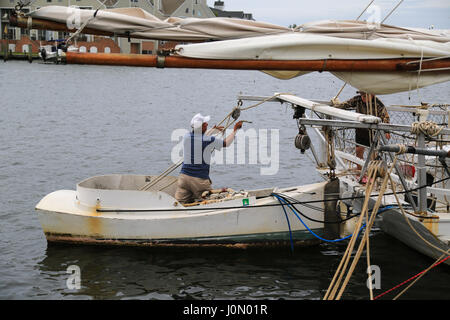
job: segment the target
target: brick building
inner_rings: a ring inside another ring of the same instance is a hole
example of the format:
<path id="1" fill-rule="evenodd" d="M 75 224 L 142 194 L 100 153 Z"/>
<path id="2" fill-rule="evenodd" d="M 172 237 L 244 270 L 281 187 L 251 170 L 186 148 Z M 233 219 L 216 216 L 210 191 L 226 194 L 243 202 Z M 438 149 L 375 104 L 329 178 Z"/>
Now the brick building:
<path id="1" fill-rule="evenodd" d="M 206 0 L 108 0 L 104 1 L 98 0 L 35 0 L 27 7 L 23 7 L 25 12 L 33 11 L 41 7 L 50 5 L 67 6 L 76 6 L 83 9 L 114 8 L 138 7 L 152 14 L 162 20 L 172 16 L 184 18 L 186 17 L 207 18 L 218 16 L 218 14 L 212 11 L 217 9 L 208 7 Z M 55 40 L 66 39 L 69 35 L 68 33 L 43 30 L 28 30 L 20 28 L 13 28 L 8 26 L 9 15 L 13 10 L 18 0 L 0 0 L 0 42 L 3 48 L 7 45 L 9 50 L 15 52 L 26 52 L 28 49 L 28 44 L 32 44 L 32 51 L 37 52 L 39 45 L 54 44 Z M 167 42 L 148 40 L 119 38 L 114 40 L 113 38 L 81 34 L 77 41 L 77 45 L 81 51 L 90 52 L 112 52 L 154 54 L 158 48 L 162 48 L 166 49 L 174 46 L 175 42 Z"/>

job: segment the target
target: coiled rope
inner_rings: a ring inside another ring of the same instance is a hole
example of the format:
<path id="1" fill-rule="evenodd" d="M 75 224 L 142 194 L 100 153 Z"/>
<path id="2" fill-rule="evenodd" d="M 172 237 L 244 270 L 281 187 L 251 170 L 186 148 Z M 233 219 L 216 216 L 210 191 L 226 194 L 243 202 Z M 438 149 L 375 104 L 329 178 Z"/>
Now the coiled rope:
<path id="1" fill-rule="evenodd" d="M 438 135 L 443 129 L 443 127 L 439 126 L 439 125 L 432 121 L 424 121 L 420 122 L 415 122 L 412 124 L 411 133 L 416 134 L 416 135 L 421 133 L 424 134 L 429 137 L 433 137 Z"/>

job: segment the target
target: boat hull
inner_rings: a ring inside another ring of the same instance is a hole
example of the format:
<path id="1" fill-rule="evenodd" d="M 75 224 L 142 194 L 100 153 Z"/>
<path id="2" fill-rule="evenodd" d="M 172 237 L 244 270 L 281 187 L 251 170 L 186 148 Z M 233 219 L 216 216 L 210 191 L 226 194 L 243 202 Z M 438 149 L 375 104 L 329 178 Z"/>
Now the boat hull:
<path id="1" fill-rule="evenodd" d="M 416 218 L 409 217 L 408 220 L 417 232 L 411 229 L 410 225 L 406 222 L 405 218 L 399 209 L 392 209 L 382 213 L 381 229 L 386 233 L 402 242 L 406 245 L 433 259 L 437 259 L 442 256 L 442 252 L 432 247 L 420 238 L 417 234 L 418 232 L 423 239 L 442 250 L 446 251 L 450 249 L 449 242 L 434 234 L 436 231 L 439 235 L 439 229 L 443 229 L 444 225 L 438 226 L 446 222 L 441 219 L 432 222 L 428 218 L 428 227 Z M 443 263 L 450 265 L 450 261 L 447 260 Z M 431 227 L 431 231 L 427 229 Z"/>
<path id="2" fill-rule="evenodd" d="M 223 204 L 224 209 L 217 206 L 198 211 L 199 205 L 192 209 L 188 208 L 144 210 L 112 210 L 100 211 L 96 208 L 83 206 L 78 200 L 76 191 L 62 190 L 47 195 L 36 207 L 39 219 L 48 242 L 63 242 L 91 244 L 160 246 L 233 246 L 238 247 L 284 245 L 291 242 L 296 245 L 307 245 L 316 244 L 320 242 L 303 224 L 296 216 L 287 210 L 289 222 L 289 227 L 282 206 L 277 206 L 278 202 L 273 196 L 262 199 L 250 199 L 250 206 L 242 207 L 242 200 L 233 200 Z M 295 191 L 286 193 L 299 200 L 318 200 L 323 198 L 323 183 L 301 187 L 301 192 Z M 323 236 L 323 224 L 303 219 L 304 223 L 318 236 Z M 323 212 L 299 207 L 304 215 L 317 220 L 323 220 Z M 233 210 L 229 207 L 239 207 Z M 128 194 L 128 198 L 134 194 Z"/>

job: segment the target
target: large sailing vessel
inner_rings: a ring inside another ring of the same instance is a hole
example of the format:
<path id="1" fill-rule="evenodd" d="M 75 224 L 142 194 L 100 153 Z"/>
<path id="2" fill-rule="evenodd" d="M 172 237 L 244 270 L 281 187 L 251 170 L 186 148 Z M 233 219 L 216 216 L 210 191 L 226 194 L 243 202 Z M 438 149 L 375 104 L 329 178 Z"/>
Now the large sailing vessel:
<path id="1" fill-rule="evenodd" d="M 336 108 L 336 96 L 327 101 L 310 100 L 288 94 L 272 93 L 265 97 L 238 96 L 240 102 L 228 117 L 230 124 L 238 119 L 243 101 L 281 102 L 291 104 L 299 133 L 296 139 L 296 148 L 313 152 L 318 172 L 325 178 L 325 182 L 313 185 L 240 191 L 221 190 L 220 197 L 207 197 L 187 206 L 177 202 L 173 196 L 176 177 L 168 175 L 177 167 L 176 163 L 158 176 L 130 176 L 110 175 L 90 178 L 78 184 L 76 190 L 54 192 L 43 198 L 36 207 L 48 241 L 67 241 L 159 245 L 198 245 L 274 244 L 286 241 L 306 243 L 313 239 L 336 239 L 351 235 L 354 240 L 363 226 L 367 235 L 376 219 L 386 232 L 430 257 L 448 258 L 450 237 L 449 190 L 449 105 L 430 102 L 415 106 L 387 106 L 392 122 L 386 125 L 376 114 L 361 114 Z M 328 72 L 359 90 L 372 95 L 390 94 L 414 90 L 450 80 L 450 35 L 448 31 L 398 27 L 354 20 L 313 22 L 291 29 L 265 23 L 224 18 L 198 19 L 169 19 L 163 22 L 138 8 L 102 10 L 78 10 L 81 23 L 78 28 L 68 29 L 66 22 L 71 14 L 65 7 L 49 6 L 24 15 L 19 12 L 10 22 L 18 26 L 88 33 L 112 36 L 185 41 L 209 41 L 200 43 L 178 45 L 172 50 L 153 55 L 83 53 L 64 50 L 53 58 L 57 63 L 140 66 L 164 68 L 200 68 L 246 70 L 258 70 L 282 79 L 289 79 L 311 72 Z M 362 160 L 355 155 L 354 128 L 363 128 L 371 131 L 371 144 Z M 309 136 L 314 133 L 319 145 L 311 145 Z M 290 223 L 287 211 L 296 215 Z M 391 141 L 385 138 L 385 132 L 391 133 Z M 363 184 L 363 176 L 369 177 Z"/>

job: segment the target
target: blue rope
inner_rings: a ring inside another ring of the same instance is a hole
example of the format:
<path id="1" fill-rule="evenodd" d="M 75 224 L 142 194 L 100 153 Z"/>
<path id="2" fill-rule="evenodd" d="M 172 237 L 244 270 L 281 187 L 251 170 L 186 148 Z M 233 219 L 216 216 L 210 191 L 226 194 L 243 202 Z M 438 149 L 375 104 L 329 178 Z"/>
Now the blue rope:
<path id="1" fill-rule="evenodd" d="M 284 205 L 282 205 L 283 210 L 286 218 L 289 230 L 290 241 L 291 247 L 291 252 L 295 251 L 294 250 L 294 246 L 293 242 L 291 229 L 290 224 L 290 222 L 286 211 Z M 281 199 L 278 199 L 280 203 L 281 204 L 282 204 L 280 200 Z"/>
<path id="2" fill-rule="evenodd" d="M 285 203 L 292 211 L 295 215 L 310 233 L 314 235 L 317 238 L 323 241 L 328 242 L 337 242 L 345 240 L 351 237 L 353 235 L 352 234 L 347 236 L 343 238 L 333 240 L 325 239 L 321 237 L 312 231 L 303 221 L 298 215 L 296 211 L 298 211 L 296 209 L 292 208 L 293 207 L 282 198 L 277 195 L 273 194 L 279 201 L 281 203 Z M 365 226 L 365 223 L 360 229 L 358 235 L 359 237 L 359 234 Z M 282 206 L 283 208 L 284 210 L 284 206 Z"/>

